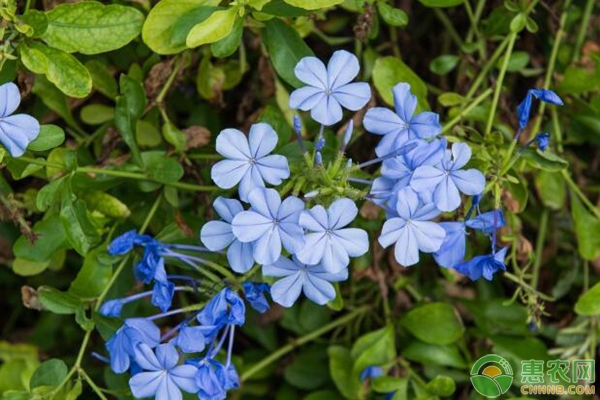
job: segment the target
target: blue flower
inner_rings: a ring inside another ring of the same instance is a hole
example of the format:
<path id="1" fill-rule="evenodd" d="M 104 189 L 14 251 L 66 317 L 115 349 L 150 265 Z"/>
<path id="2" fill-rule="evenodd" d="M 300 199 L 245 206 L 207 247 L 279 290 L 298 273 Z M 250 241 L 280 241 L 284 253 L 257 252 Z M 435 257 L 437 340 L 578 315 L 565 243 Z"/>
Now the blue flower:
<path id="1" fill-rule="evenodd" d="M 239 194 L 242 201 L 248 201 L 248 196 L 252 190 L 258 187 L 265 187 L 265 182 L 274 185 L 278 185 L 290 175 L 287 159 L 280 155 L 269 155 L 277 145 L 278 135 L 268 123 L 259 123 L 251 126 L 248 139 L 241 131 L 234 129 L 224 129 L 218 136 L 216 142 L 216 151 L 227 159 L 218 162 L 211 168 L 211 176 L 214 182 L 221 188 L 230 189 L 239 183 Z"/>
<path id="2" fill-rule="evenodd" d="M 263 313 L 269 310 L 270 306 L 265 296 L 270 290 L 270 286 L 266 283 L 244 282 L 243 287 L 246 300 L 249 302 L 253 309 L 260 313 Z"/>
<path id="3" fill-rule="evenodd" d="M 414 115 L 417 104 L 417 98 L 410 91 L 410 85 L 407 83 L 398 83 L 393 89 L 395 113 L 386 108 L 377 107 L 369 109 L 365 115 L 363 122 L 365 129 L 373 134 L 382 135 L 382 139 L 376 148 L 377 155 L 382 156 L 400 148 L 408 141 L 416 138 L 425 139 L 430 139 L 438 135 L 441 131 L 441 126 L 439 123 L 439 116 L 435 113 L 426 111 L 416 115 Z"/>
<path id="4" fill-rule="evenodd" d="M 410 184 L 412 188 L 418 192 L 433 192 L 433 197 L 436 207 L 441 211 L 453 211 L 461 204 L 460 192 L 469 195 L 475 195 L 479 194 L 484 190 L 485 184 L 485 177 L 479 170 L 475 169 L 464 170 L 462 169 L 471 158 L 471 149 L 466 143 L 455 143 L 452 147 L 452 152 L 447 151 L 445 156 L 439 164 L 435 166 L 422 166 L 416 169 L 412 177 Z"/>
<path id="5" fill-rule="evenodd" d="M 232 222 L 232 229 L 234 234 L 241 243 L 253 243 L 253 256 L 255 261 L 263 265 L 272 263 L 278 259 L 282 251 L 282 247 L 292 254 L 296 253 L 304 244 L 304 238 L 303 231 L 299 224 L 300 214 L 304 208 L 304 202 L 298 198 L 291 196 L 282 201 L 276 190 L 272 189 L 257 188 L 250 193 L 248 200 L 252 206 L 250 210 L 237 213 Z"/>
<path id="6" fill-rule="evenodd" d="M 302 291 L 312 301 L 319 305 L 323 305 L 336 298 L 336 292 L 331 282 L 345 281 L 348 277 L 348 269 L 345 268 L 335 273 L 330 273 L 321 265 L 307 265 L 302 263 L 295 257 L 291 260 L 281 256 L 275 263 L 263 267 L 263 274 L 266 276 L 283 278 L 273 284 L 271 288 L 271 295 L 274 301 L 285 307 L 291 307 L 296 301 Z"/>
<path id="7" fill-rule="evenodd" d="M 481 231 L 487 234 L 493 234 L 496 230 L 505 226 L 505 219 L 503 214 L 501 210 L 497 209 L 490 211 L 486 212 L 466 221 L 465 223 L 467 227 Z"/>
<path id="8" fill-rule="evenodd" d="M 462 222 L 442 222 L 438 224 L 444 229 L 446 234 L 443 242 L 441 246 L 434 254 L 434 258 L 438 265 L 445 268 L 451 268 L 463 262 L 466 251 L 466 237 L 465 224 Z"/>
<path id="9" fill-rule="evenodd" d="M 229 246 L 227 253 L 227 258 L 231 267 L 235 272 L 244 273 L 248 271 L 254 264 L 253 257 L 253 247 L 252 243 L 244 243 L 238 240 L 233 233 L 231 224 L 235 216 L 244 210 L 240 201 L 233 199 L 227 199 L 219 197 L 213 202 L 213 207 L 223 221 L 210 221 L 203 226 L 200 235 L 202 243 L 211 251 L 219 251 Z"/>
<path id="10" fill-rule="evenodd" d="M 154 284 L 151 302 L 154 306 L 159 308 L 162 312 L 166 312 L 171 306 L 175 290 L 175 285 L 171 282 L 166 279 L 162 280 L 156 280 L 155 284 Z"/>
<path id="11" fill-rule="evenodd" d="M 205 326 L 213 326 L 214 328 L 207 336 L 214 336 L 220 329 L 226 325 L 231 324 L 240 326 L 244 324 L 245 320 L 245 306 L 242 300 L 236 292 L 226 287 L 210 300 L 204 308 L 198 313 L 197 318 L 198 322 Z"/>
<path id="12" fill-rule="evenodd" d="M 226 398 L 227 389 L 228 390 L 235 387 L 235 382 L 231 382 L 230 374 L 227 368 L 219 362 L 210 358 L 206 358 L 197 363 L 196 383 L 199 388 L 198 394 L 199 400 L 222 400 Z"/>
<path id="13" fill-rule="evenodd" d="M 327 126 L 335 124 L 343 118 L 342 107 L 350 110 L 356 111 L 364 107 L 371 97 L 370 86 L 365 82 L 349 83 L 358 75 L 360 68 L 358 60 L 353 54 L 341 49 L 333 54 L 326 68 L 322 62 L 315 57 L 305 57 L 295 66 L 295 74 L 298 79 L 308 85 L 294 91 L 290 96 L 290 108 L 305 111 L 311 110 L 311 117 L 316 121 Z"/>
<path id="14" fill-rule="evenodd" d="M 495 273 L 500 270 L 506 271 L 506 266 L 504 263 L 505 256 L 508 248 L 505 247 L 500 250 L 491 254 L 473 257 L 473 258 L 454 267 L 455 270 L 467 276 L 473 281 L 477 280 L 483 276 L 486 280 L 491 281 Z"/>
<path id="15" fill-rule="evenodd" d="M 369 366 L 363 370 L 360 376 L 360 380 L 363 382 L 367 380 L 367 379 L 371 379 L 379 377 L 384 375 L 384 373 L 381 367 L 375 366 Z"/>
<path id="16" fill-rule="evenodd" d="M 206 346 L 206 339 L 205 335 L 208 329 L 209 333 L 212 327 L 198 326 L 188 326 L 187 323 L 182 323 L 179 330 L 179 334 L 171 341 L 174 345 L 178 346 L 184 353 L 191 353 L 202 352 Z"/>
<path id="17" fill-rule="evenodd" d="M 395 243 L 395 257 L 398 263 L 404 266 L 410 266 L 416 264 L 419 260 L 419 251 L 431 253 L 440 249 L 446 235 L 444 228 L 430 220 L 438 216 L 440 212 L 433 203 L 422 203 L 416 193 L 411 188 L 405 188 L 399 193 L 396 207 L 397 217 L 392 217 L 384 223 L 379 243 L 385 248 Z"/>
<path id="18" fill-rule="evenodd" d="M 135 354 L 135 347 L 142 342 L 150 347 L 154 347 L 158 345 L 160 341 L 160 330 L 154 323 L 143 318 L 131 318 L 125 320 L 124 325 L 106 342 L 106 347 L 110 355 L 110 361 L 111 369 L 116 373 L 122 373 L 126 371 L 130 368 L 132 358 Z"/>
<path id="19" fill-rule="evenodd" d="M 550 143 L 549 137 L 550 139 L 550 137 L 549 133 L 543 132 L 542 133 L 538 133 L 535 138 L 535 140 L 537 143 L 538 148 L 543 152 L 545 152 L 548 147 Z"/>
<path id="20" fill-rule="evenodd" d="M 0 86 L 0 141 L 10 154 L 14 157 L 19 157 L 23 155 L 27 147 L 32 141 L 36 139 L 40 131 L 40 123 L 34 118 L 25 114 L 20 114 L 12 115 L 19 106 L 21 99 L 18 87 L 14 83 L 10 82 Z"/>
<path id="21" fill-rule="evenodd" d="M 135 398 L 145 398 L 152 397 L 158 400 L 182 400 L 182 391 L 193 394 L 197 393 L 199 389 L 196 383 L 196 375 L 198 370 L 195 366 L 187 364 L 178 366 L 179 354 L 173 345 L 169 343 L 159 345 L 154 351 L 148 346 L 142 343 L 135 348 L 135 360 L 144 371 L 136 374 L 129 380 L 129 385 Z"/>
<path id="22" fill-rule="evenodd" d="M 308 265 L 314 265 L 321 264 L 326 271 L 333 273 L 343 270 L 348 266 L 350 261 L 349 257 L 358 257 L 366 253 L 369 247 L 368 235 L 364 230 L 356 228 L 343 228 L 354 220 L 358 213 L 358 209 L 353 201 L 347 198 L 342 198 L 333 202 L 327 211 L 323 206 L 318 205 L 309 210 L 302 212 L 300 219 L 300 225 L 308 231 L 305 246 L 295 254 L 301 262 Z"/>
<path id="23" fill-rule="evenodd" d="M 525 128 L 529 122 L 532 103 L 533 97 L 537 98 L 543 102 L 555 105 L 563 106 L 563 102 L 558 95 L 554 92 L 550 90 L 542 89 L 529 89 L 527 94 L 523 101 L 518 105 L 517 111 L 519 118 L 519 127 L 521 130 Z"/>

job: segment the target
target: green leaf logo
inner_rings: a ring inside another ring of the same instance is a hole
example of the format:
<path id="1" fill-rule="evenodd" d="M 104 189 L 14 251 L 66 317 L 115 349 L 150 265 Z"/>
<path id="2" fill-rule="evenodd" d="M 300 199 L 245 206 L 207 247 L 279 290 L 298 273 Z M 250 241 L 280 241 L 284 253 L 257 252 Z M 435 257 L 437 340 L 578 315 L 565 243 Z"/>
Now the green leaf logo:
<path id="1" fill-rule="evenodd" d="M 471 381 L 476 391 L 482 395 L 491 398 L 495 398 L 509 390 L 513 380 L 513 372 L 509 363 L 503 358 L 494 354 L 490 354 L 479 359 L 473 366 L 471 370 Z"/>

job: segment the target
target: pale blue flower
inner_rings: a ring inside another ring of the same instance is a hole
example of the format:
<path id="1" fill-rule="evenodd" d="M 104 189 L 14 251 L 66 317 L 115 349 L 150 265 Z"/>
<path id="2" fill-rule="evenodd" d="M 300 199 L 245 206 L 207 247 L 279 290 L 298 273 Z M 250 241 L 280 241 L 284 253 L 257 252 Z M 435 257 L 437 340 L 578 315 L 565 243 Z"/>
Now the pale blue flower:
<path id="1" fill-rule="evenodd" d="M 527 94 L 523 101 L 518 105 L 517 111 L 519 118 L 519 126 L 520 130 L 524 129 L 527 125 L 529 121 L 533 97 L 537 98 L 543 102 L 554 105 L 562 106 L 563 102 L 558 95 L 554 92 L 550 90 L 544 89 L 529 89 Z"/>
<path id="2" fill-rule="evenodd" d="M 290 173 L 286 157 L 279 155 L 268 155 L 275 149 L 278 139 L 277 134 L 268 123 L 258 123 L 251 126 L 248 138 L 240 131 L 235 129 L 224 129 L 218 136 L 216 142 L 216 151 L 226 158 L 213 166 L 211 172 L 212 179 L 220 188 L 230 189 L 239 183 L 239 194 L 241 200 L 247 202 L 249 193 L 257 187 L 265 187 L 265 182 L 274 185 L 279 185 L 283 180 L 288 178 Z"/>
<path id="3" fill-rule="evenodd" d="M 142 343 L 150 347 L 154 347 L 158 345 L 160 341 L 160 330 L 154 323 L 143 318 L 131 318 L 126 319 L 122 327 L 109 339 L 105 345 L 110 355 L 110 365 L 112 370 L 116 373 L 122 373 L 126 371 L 130 368 L 132 359 L 135 354 L 135 349 L 138 344 Z"/>
<path id="4" fill-rule="evenodd" d="M 484 190 L 485 184 L 485 177 L 479 170 L 475 169 L 464 170 L 463 167 L 467 164 L 471 157 L 471 148 L 465 143 L 455 143 L 452 147 L 452 151 L 447 151 L 441 162 L 435 166 L 422 166 L 416 169 L 412 177 L 410 184 L 412 188 L 418 192 L 432 192 L 435 204 L 438 209 L 445 212 L 454 210 L 460 205 L 461 201 L 460 192 L 469 195 L 478 195 Z"/>
<path id="5" fill-rule="evenodd" d="M 135 352 L 135 358 L 136 362 L 144 371 L 136 374 L 129 380 L 129 385 L 134 396 L 139 399 L 152 397 L 158 400 L 182 400 L 182 391 L 193 394 L 197 393 L 199 389 L 195 379 L 198 369 L 192 365 L 178 365 L 179 359 L 179 355 L 175 347 L 169 343 L 159 345 L 154 351 L 148 346 L 142 343 L 137 346 Z"/>
<path id="6" fill-rule="evenodd" d="M 505 219 L 502 211 L 498 209 L 482 213 L 473 218 L 466 221 L 465 223 L 468 228 L 479 230 L 487 234 L 492 234 L 497 230 L 505 225 Z"/>
<path id="7" fill-rule="evenodd" d="M 14 83 L 10 82 L 0 86 L 0 142 L 13 157 L 19 157 L 23 155 L 31 142 L 36 139 L 40 131 L 40 123 L 34 118 L 25 114 L 20 114 L 12 115 L 16 110 L 21 102 L 21 98 L 18 87 Z"/>
<path id="8" fill-rule="evenodd" d="M 204 326 L 190 326 L 185 323 L 182 323 L 179 330 L 179 334 L 170 342 L 177 346 L 185 353 L 191 353 L 202 352 L 206 346 L 206 333 L 212 333 L 212 326 L 208 327 Z"/>
<path id="9" fill-rule="evenodd" d="M 395 243 L 394 255 L 398 263 L 404 266 L 410 266 L 416 264 L 419 260 L 419 252 L 432 253 L 440 249 L 446 235 L 444 228 L 430 220 L 438 216 L 440 212 L 433 203 L 422 203 L 416 193 L 410 188 L 405 188 L 399 193 L 396 205 L 397 217 L 392 217 L 384 223 L 379 243 L 385 248 Z"/>
<path id="10" fill-rule="evenodd" d="M 235 272 L 244 273 L 248 271 L 254 264 L 253 257 L 253 247 L 252 243 L 244 243 L 238 240 L 233 233 L 231 224 L 235 216 L 244 210 L 241 201 L 219 197 L 213 202 L 213 207 L 223 221 L 211 221 L 207 223 L 202 227 L 200 235 L 202 243 L 211 251 L 219 251 L 229 246 L 227 253 L 227 258 L 230 265 Z"/>
<path id="11" fill-rule="evenodd" d="M 285 307 L 291 307 L 296 301 L 302 292 L 312 301 L 319 305 L 323 305 L 336 298 L 336 292 L 331 282 L 338 282 L 347 280 L 348 276 L 348 269 L 344 268 L 335 273 L 328 272 L 322 265 L 307 265 L 301 262 L 295 257 L 291 260 L 285 257 L 281 257 L 275 263 L 263 266 L 263 272 L 264 276 L 283 278 L 273 284 L 271 288 L 271 295 L 274 301 Z"/>
<path id="12" fill-rule="evenodd" d="M 410 91 L 410 85 L 407 83 L 399 83 L 392 88 L 394 100 L 395 113 L 387 108 L 376 107 L 368 110 L 364 117 L 363 124 L 366 130 L 374 134 L 383 135 L 382 139 L 376 148 L 377 155 L 382 156 L 400 148 L 409 141 L 417 138 L 422 139 L 430 139 L 438 135 L 441 131 L 441 126 L 439 123 L 439 116 L 435 113 L 427 111 L 414 115 L 417 105 L 417 98 Z"/>
<path id="13" fill-rule="evenodd" d="M 300 250 L 304 244 L 304 238 L 303 231 L 299 224 L 300 214 L 304 208 L 304 202 L 297 197 L 291 196 L 282 201 L 276 190 L 272 189 L 258 188 L 251 192 L 248 198 L 252 209 L 237 214 L 232 221 L 232 229 L 234 234 L 241 243 L 253 243 L 253 256 L 255 261 L 263 265 L 275 262 L 281 254 L 282 248 L 293 254 Z"/>
<path id="14" fill-rule="evenodd" d="M 293 109 L 299 109 L 303 111 L 311 110 L 311 117 L 316 121 L 324 125 L 329 126 L 341 121 L 343 115 L 342 106 L 352 111 L 356 111 L 364 107 L 371 97 L 370 85 L 363 82 L 349 83 L 358 75 L 360 68 L 358 59 L 352 54 L 344 50 L 340 50 L 333 53 L 327 67 L 316 57 L 305 57 L 296 65 L 295 70 L 296 77 L 308 86 L 298 89 L 291 93 L 289 105 Z"/>
<path id="15" fill-rule="evenodd" d="M 309 210 L 302 212 L 300 219 L 300 225 L 308 231 L 305 246 L 295 254 L 301 262 L 310 265 L 321 264 L 325 270 L 334 273 L 344 269 L 349 265 L 350 257 L 358 257 L 366 253 L 369 247 L 368 235 L 364 230 L 356 228 L 344 228 L 355 219 L 358 213 L 358 209 L 353 201 L 347 198 L 335 200 L 327 210 L 323 206 L 318 205 Z"/>
<path id="16" fill-rule="evenodd" d="M 462 222 L 442 222 L 438 224 L 445 230 L 446 235 L 441 247 L 434 253 L 434 258 L 437 264 L 445 268 L 451 268 L 463 262 L 466 251 L 466 235 L 465 224 Z"/>
<path id="17" fill-rule="evenodd" d="M 490 281 L 493 279 L 493 275 L 500 270 L 506 271 L 506 266 L 504 261 L 508 248 L 509 247 L 505 247 L 500 250 L 487 255 L 477 256 L 469 260 L 454 267 L 455 270 L 467 276 L 473 281 L 477 280 L 483 276 L 486 280 Z"/>

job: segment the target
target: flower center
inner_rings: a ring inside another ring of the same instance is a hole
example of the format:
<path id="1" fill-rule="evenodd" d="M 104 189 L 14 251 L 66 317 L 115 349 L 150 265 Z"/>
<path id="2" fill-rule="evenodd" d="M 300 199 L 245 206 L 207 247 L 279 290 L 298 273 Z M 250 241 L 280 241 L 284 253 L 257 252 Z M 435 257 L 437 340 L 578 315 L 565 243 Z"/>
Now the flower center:
<path id="1" fill-rule="evenodd" d="M 248 161 L 249 164 L 251 165 L 255 165 L 256 163 L 256 159 L 254 158 L 250 158 Z"/>
<path id="2" fill-rule="evenodd" d="M 325 234 L 329 236 L 330 235 L 334 232 L 333 231 L 332 229 L 327 229 L 325 232 Z"/>

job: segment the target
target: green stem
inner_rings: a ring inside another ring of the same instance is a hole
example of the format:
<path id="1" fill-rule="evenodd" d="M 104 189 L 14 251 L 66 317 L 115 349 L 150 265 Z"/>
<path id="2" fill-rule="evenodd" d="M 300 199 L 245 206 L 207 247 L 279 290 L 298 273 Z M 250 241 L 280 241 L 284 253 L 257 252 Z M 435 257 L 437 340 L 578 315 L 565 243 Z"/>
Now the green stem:
<path id="1" fill-rule="evenodd" d="M 471 32 L 473 32 L 478 42 L 478 49 L 480 57 L 482 60 L 486 58 L 486 52 L 485 41 L 478 28 L 478 20 L 475 15 L 470 3 L 470 0 L 465 0 L 464 3 L 465 9 L 467 13 L 469 20 L 471 24 Z"/>
<path id="2" fill-rule="evenodd" d="M 491 95 L 493 91 L 490 87 L 485 91 L 472 102 L 467 107 L 460 111 L 460 113 L 444 125 L 442 129 L 441 133 L 444 133 L 448 131 L 462 119 L 466 115 Z"/>
<path id="3" fill-rule="evenodd" d="M 465 96 L 467 99 L 471 99 L 474 94 L 484 81 L 489 72 L 496 63 L 499 58 L 502 54 L 509 42 L 509 35 L 503 39 L 503 40 L 498 46 L 492 55 L 482 69 L 467 92 Z"/>
<path id="4" fill-rule="evenodd" d="M 451 21 L 445 13 L 438 8 L 434 8 L 433 10 L 436 16 L 444 26 L 448 32 L 451 38 L 459 48 L 462 48 L 463 44 L 462 40 L 459 34 L 458 34 Z"/>
<path id="5" fill-rule="evenodd" d="M 490 134 L 491 132 L 502 88 L 508 65 L 517 37 L 517 32 L 511 32 L 509 39 L 508 45 L 506 50 L 503 62 L 501 66 L 500 70 L 496 84 L 494 95 L 492 101 L 492 105 L 489 113 L 485 131 L 486 136 Z"/>
<path id="6" fill-rule="evenodd" d="M 548 301 L 553 301 L 556 300 L 552 297 L 542 293 L 538 291 L 518 277 L 511 273 L 505 271 L 504 276 L 510 280 L 531 291 L 532 292 L 536 293 L 541 299 Z"/>
<path id="7" fill-rule="evenodd" d="M 596 217 L 600 219 L 600 212 L 596 206 L 591 202 L 572 179 L 568 172 L 566 170 L 562 170 L 561 172 L 565 180 L 571 189 L 580 199 Z"/>
<path id="8" fill-rule="evenodd" d="M 535 258 L 533 268 L 533 275 L 531 285 L 534 289 L 537 289 L 538 285 L 541 264 L 542 262 L 543 249 L 547 231 L 548 219 L 549 213 L 547 208 L 543 209 L 539 225 L 539 231 L 538 236 L 536 242 L 535 254 Z"/>
<path id="9" fill-rule="evenodd" d="M 174 80 L 177 75 L 182 67 L 185 60 L 185 58 L 183 55 L 179 57 L 173 70 L 169 76 L 163 87 L 156 98 L 156 103 L 160 105 L 163 103 L 164 99 Z"/>
<path id="10" fill-rule="evenodd" d="M 103 400 L 107 400 L 106 396 L 103 394 L 101 390 L 83 369 L 80 369 L 79 372 L 80 374 L 89 385 L 93 391 L 97 394 L 98 398 L 102 399 Z"/>
<path id="11" fill-rule="evenodd" d="M 587 0 L 582 20 L 581 21 L 580 28 L 576 40 L 573 51 L 573 56 L 575 61 L 579 60 L 584 41 L 585 41 L 586 34 L 590 21 L 595 2 L 598 0 Z"/>
<path id="12" fill-rule="evenodd" d="M 326 333 L 336 328 L 344 325 L 351 321 L 358 316 L 370 310 L 371 306 L 365 306 L 355 310 L 320 328 L 308 334 L 301 337 L 272 353 L 270 355 L 248 369 L 241 375 L 241 380 L 246 381 L 260 371 L 288 353 L 308 342 L 316 339 Z"/>

